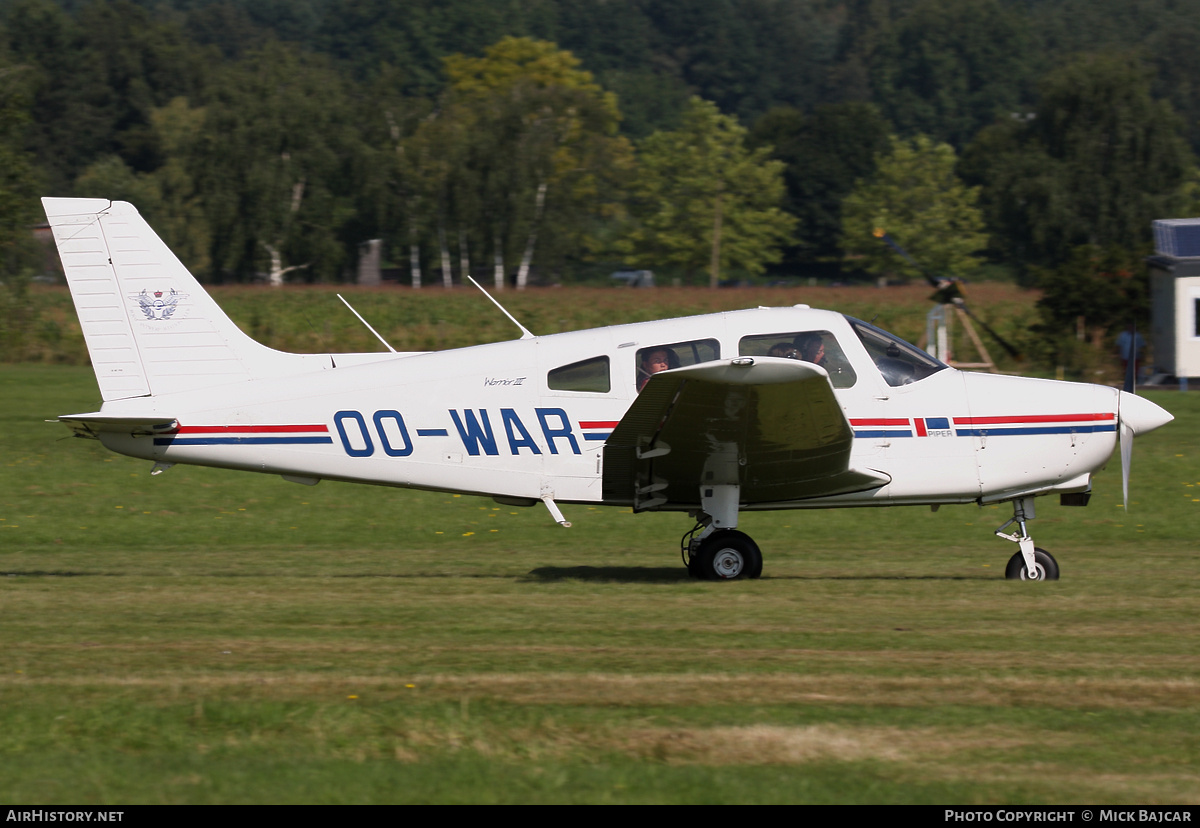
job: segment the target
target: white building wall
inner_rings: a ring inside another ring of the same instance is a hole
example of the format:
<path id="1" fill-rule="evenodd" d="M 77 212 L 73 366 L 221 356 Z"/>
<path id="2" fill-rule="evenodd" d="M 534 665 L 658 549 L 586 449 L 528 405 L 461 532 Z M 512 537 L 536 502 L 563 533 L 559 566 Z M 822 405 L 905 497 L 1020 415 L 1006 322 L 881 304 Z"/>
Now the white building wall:
<path id="1" fill-rule="evenodd" d="M 1175 370 L 1171 373 L 1183 377 L 1200 377 L 1200 277 L 1185 277 L 1175 279 Z"/>

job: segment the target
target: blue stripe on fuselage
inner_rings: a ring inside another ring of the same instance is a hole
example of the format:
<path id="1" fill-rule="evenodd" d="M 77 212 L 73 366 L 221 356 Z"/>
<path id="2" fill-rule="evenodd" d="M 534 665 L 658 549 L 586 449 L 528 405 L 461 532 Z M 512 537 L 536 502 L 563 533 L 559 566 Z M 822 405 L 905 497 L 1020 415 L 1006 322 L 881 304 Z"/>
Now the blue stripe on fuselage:
<path id="1" fill-rule="evenodd" d="M 333 440 L 330 436 L 315 437 L 235 437 L 208 437 L 186 438 L 167 437 L 154 439 L 154 446 L 187 446 L 232 445 L 242 444 L 251 445 L 287 445 L 310 444 L 332 444 Z"/>

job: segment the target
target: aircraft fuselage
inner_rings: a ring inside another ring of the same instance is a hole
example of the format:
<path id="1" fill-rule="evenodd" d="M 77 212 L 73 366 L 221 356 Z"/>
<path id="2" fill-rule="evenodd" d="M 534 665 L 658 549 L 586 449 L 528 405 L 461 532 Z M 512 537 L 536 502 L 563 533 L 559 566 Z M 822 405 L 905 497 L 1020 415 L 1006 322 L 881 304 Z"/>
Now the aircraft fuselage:
<path id="1" fill-rule="evenodd" d="M 241 381 L 202 390 L 107 402 L 103 413 L 179 420 L 175 432 L 156 435 L 100 434 L 105 445 L 115 451 L 164 463 L 188 463 L 319 479 L 323 478 L 537 500 L 548 494 L 560 502 L 603 503 L 604 443 L 637 396 L 639 354 L 660 344 L 687 351 L 699 342 L 711 349 L 697 355 L 714 359 L 739 358 L 750 340 L 794 340 L 796 332 L 817 331 L 841 352 L 833 377 L 836 398 L 854 433 L 850 465 L 883 473 L 891 482 L 872 490 L 797 500 L 743 504 L 746 509 L 1003 501 L 1022 494 L 1086 491 L 1092 473 L 1104 465 L 1116 446 L 1119 392 L 1109 387 L 961 372 L 945 366 L 915 381 L 892 385 L 842 314 L 799 307 L 740 311 L 545 336 L 434 353 L 332 357 L 329 368 L 297 376 Z M 607 357 L 608 390 L 552 388 L 552 371 Z"/>

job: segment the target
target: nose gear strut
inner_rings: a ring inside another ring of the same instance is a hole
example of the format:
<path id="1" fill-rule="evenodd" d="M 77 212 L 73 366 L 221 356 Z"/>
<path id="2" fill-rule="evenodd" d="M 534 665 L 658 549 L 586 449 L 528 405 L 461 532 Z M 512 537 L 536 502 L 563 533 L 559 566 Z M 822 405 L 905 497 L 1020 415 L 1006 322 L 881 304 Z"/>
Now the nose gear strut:
<path id="1" fill-rule="evenodd" d="M 1053 557 L 1043 549 L 1036 547 L 1027 530 L 1026 522 L 1035 518 L 1034 497 L 1024 497 L 1013 500 L 1014 516 L 995 531 L 996 536 L 1017 543 L 1020 550 L 1011 557 L 1006 568 L 1006 578 L 1024 580 L 1059 580 L 1059 571 L 1057 563 Z M 1016 523 L 1020 532 L 1005 533 L 1005 529 Z"/>

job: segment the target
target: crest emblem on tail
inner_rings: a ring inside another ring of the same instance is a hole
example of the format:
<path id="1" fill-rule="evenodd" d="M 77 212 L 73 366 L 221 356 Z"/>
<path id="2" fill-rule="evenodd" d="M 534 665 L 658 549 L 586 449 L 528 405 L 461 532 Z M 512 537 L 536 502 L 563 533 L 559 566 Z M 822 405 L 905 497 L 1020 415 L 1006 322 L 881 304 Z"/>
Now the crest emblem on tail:
<path id="1" fill-rule="evenodd" d="M 138 302 L 141 311 L 147 320 L 166 320 L 171 318 L 177 310 L 179 301 L 186 298 L 186 294 L 180 294 L 173 287 L 168 296 L 161 290 L 149 291 L 145 288 L 133 298 Z"/>

